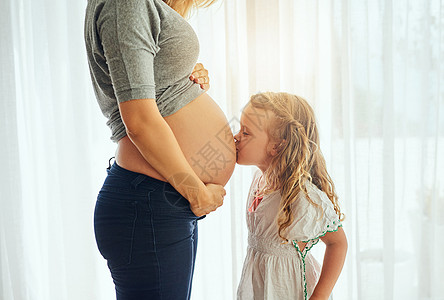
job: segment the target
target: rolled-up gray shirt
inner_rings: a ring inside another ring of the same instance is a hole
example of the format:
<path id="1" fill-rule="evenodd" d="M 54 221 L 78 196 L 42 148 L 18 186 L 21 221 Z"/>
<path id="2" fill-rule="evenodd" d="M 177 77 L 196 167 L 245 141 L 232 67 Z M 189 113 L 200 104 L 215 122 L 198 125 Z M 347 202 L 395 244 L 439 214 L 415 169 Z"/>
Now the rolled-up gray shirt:
<path id="1" fill-rule="evenodd" d="M 96 97 L 103 114 L 108 118 L 107 124 L 110 128 L 112 133 L 111 140 L 116 142 L 127 134 L 119 112 L 118 104 L 133 99 L 155 99 L 161 115 L 165 117 L 174 113 L 204 92 L 199 85 L 191 81 L 189 77 L 197 61 L 199 50 L 199 44 L 196 34 L 186 20 L 161 0 L 88 0 L 86 12 L 84 33 L 90 72 Z"/>

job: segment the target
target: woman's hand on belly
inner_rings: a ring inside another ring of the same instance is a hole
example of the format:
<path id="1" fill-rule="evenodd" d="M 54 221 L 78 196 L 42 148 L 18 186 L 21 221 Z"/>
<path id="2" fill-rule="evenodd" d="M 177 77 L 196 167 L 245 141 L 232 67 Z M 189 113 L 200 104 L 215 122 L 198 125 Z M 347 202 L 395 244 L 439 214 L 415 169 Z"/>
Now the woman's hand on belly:
<path id="1" fill-rule="evenodd" d="M 200 216 L 205 215 L 211 212 L 216 210 L 218 207 L 222 206 L 224 197 L 227 194 L 223 186 L 214 184 L 206 184 L 206 191 L 198 196 L 196 201 L 190 202 L 190 208 L 196 216 Z"/>
<path id="2" fill-rule="evenodd" d="M 200 86 L 203 90 L 208 91 L 210 87 L 208 72 L 201 63 L 197 63 L 194 68 L 191 75 L 190 76 L 190 80 L 191 80 L 196 83 L 200 84 Z"/>

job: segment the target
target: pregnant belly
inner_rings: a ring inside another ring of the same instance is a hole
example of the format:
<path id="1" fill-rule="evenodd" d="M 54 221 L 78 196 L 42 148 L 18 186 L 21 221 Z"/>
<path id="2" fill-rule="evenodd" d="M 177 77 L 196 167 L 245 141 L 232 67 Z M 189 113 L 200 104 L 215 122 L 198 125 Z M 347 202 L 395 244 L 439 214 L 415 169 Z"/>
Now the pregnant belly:
<path id="1" fill-rule="evenodd" d="M 172 115 L 165 117 L 165 120 L 172 130 L 187 160 L 200 179 L 205 183 L 212 183 L 224 185 L 227 183 L 233 172 L 235 164 L 235 157 L 236 153 L 233 136 L 224 113 L 209 95 L 204 93 Z M 145 161 L 128 137 L 126 137 L 119 141 L 119 146 L 116 155 L 117 163 L 124 168 L 137 172 L 165 181 L 165 178 L 161 175 Z"/>

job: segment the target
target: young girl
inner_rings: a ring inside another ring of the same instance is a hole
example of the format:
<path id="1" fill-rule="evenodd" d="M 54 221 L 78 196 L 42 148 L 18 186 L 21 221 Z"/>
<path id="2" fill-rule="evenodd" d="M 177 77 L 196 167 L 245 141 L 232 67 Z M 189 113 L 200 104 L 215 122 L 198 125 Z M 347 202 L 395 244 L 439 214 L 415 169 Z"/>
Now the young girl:
<path id="1" fill-rule="evenodd" d="M 331 293 L 343 266 L 347 249 L 347 241 L 341 225 L 341 215 L 333 183 L 326 169 L 325 161 L 319 148 L 318 132 L 313 111 L 307 102 L 300 97 L 284 93 L 261 93 L 251 97 L 250 101 L 243 111 L 240 131 L 235 137 L 237 153 L 237 163 L 243 165 L 255 165 L 259 168 L 254 177 L 247 201 L 248 249 L 237 294 L 238 300 L 283 299 L 331 299 Z M 322 269 L 308 251 L 320 240 L 327 244 Z"/>

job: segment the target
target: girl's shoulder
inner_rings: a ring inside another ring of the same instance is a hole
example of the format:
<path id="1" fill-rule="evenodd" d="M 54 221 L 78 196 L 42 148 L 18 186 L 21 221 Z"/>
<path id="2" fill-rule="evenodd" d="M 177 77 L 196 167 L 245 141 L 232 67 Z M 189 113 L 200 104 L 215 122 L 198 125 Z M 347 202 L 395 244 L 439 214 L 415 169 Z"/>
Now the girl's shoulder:
<path id="1" fill-rule="evenodd" d="M 254 171 L 253 175 L 253 179 L 252 179 L 249 191 L 249 197 L 252 197 L 257 187 L 257 184 L 262 174 L 262 171 L 259 169 L 258 169 Z"/>
<path id="2" fill-rule="evenodd" d="M 254 171 L 253 181 L 256 180 L 263 174 L 261 170 L 260 169 L 256 169 L 256 171 Z"/>
<path id="3" fill-rule="evenodd" d="M 333 204 L 325 193 L 310 182 L 306 185 L 307 187 L 308 197 L 302 192 L 298 194 L 298 199 L 293 204 L 292 209 L 294 220 L 290 230 L 290 235 L 292 240 L 301 241 L 315 240 L 327 232 L 337 230 L 338 227 L 342 226 L 339 217 L 334 209 L 334 205 Z"/>
<path id="4" fill-rule="evenodd" d="M 297 196 L 297 200 L 294 203 L 294 205 L 299 206 L 304 206 L 309 204 L 313 204 L 322 206 L 322 207 L 331 205 L 333 207 L 332 203 L 326 194 L 326 193 L 319 189 L 316 185 L 311 182 L 307 181 L 305 185 L 307 190 L 307 196 L 304 192 L 299 192 Z"/>
<path id="5" fill-rule="evenodd" d="M 250 189 L 254 187 L 255 186 L 257 186 L 257 183 L 260 178 L 262 174 L 262 171 L 259 169 L 258 169 L 254 171 L 253 176 L 250 187 Z"/>

